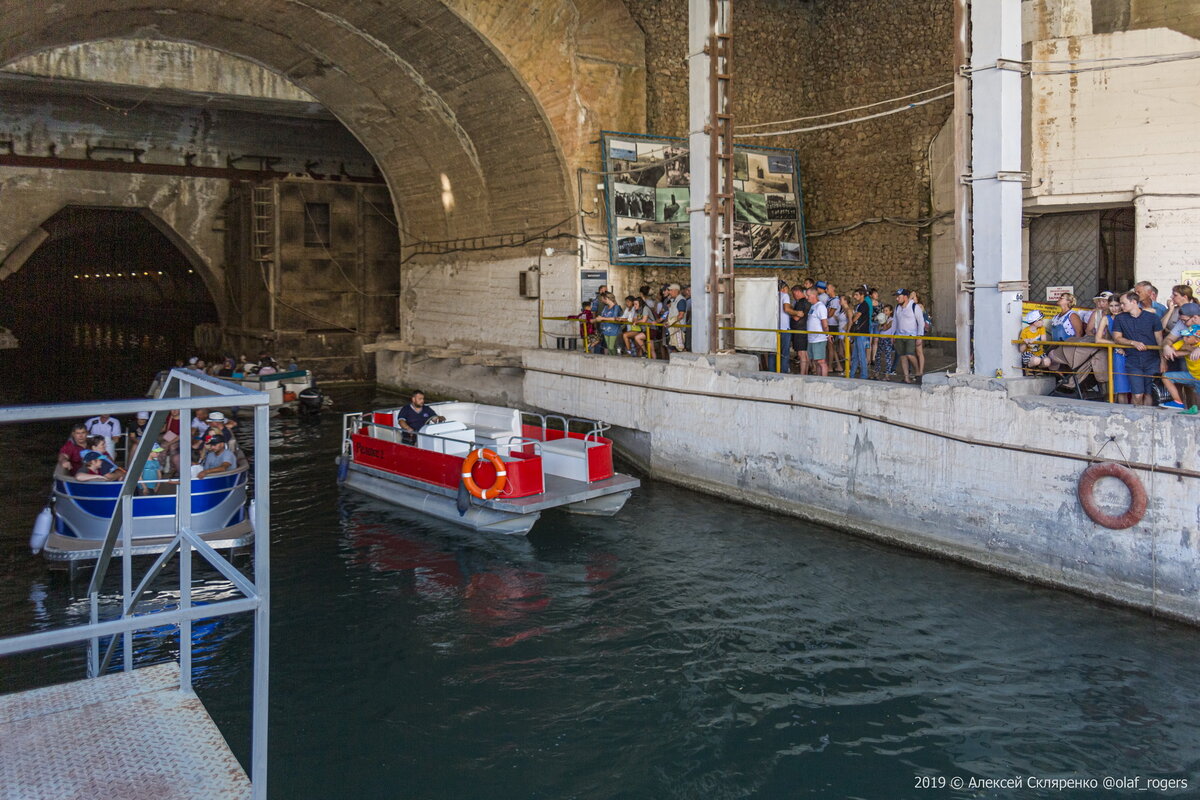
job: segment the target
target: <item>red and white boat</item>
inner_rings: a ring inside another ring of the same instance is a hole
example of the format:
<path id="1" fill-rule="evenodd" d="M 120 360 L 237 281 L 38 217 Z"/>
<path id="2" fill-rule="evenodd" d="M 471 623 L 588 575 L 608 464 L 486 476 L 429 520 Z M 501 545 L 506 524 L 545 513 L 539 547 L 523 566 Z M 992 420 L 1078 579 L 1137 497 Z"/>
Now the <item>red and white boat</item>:
<path id="1" fill-rule="evenodd" d="M 601 422 L 524 412 L 517 409 L 466 402 L 433 403 L 436 413 L 446 421 L 426 424 L 415 436 L 397 426 L 398 408 L 345 415 L 338 480 L 370 496 L 478 530 L 526 534 L 545 509 L 561 507 L 572 513 L 607 516 L 618 513 L 640 480 L 614 471 L 611 440 L 602 435 L 609 427 Z M 472 495 L 468 504 L 462 501 L 460 484 Z"/>

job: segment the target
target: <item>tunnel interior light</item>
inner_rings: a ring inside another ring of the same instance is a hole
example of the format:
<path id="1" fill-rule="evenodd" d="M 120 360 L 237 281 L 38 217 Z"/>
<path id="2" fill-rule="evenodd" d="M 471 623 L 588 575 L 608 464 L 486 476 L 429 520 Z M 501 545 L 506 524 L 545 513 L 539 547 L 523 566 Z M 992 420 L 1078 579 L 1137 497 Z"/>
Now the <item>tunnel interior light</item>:
<path id="1" fill-rule="evenodd" d="M 158 275 L 161 276 L 164 274 L 162 271 L 158 271 Z"/>
<path id="2" fill-rule="evenodd" d="M 112 277 L 112 275 L 111 273 L 107 273 L 106 272 L 105 277 Z"/>

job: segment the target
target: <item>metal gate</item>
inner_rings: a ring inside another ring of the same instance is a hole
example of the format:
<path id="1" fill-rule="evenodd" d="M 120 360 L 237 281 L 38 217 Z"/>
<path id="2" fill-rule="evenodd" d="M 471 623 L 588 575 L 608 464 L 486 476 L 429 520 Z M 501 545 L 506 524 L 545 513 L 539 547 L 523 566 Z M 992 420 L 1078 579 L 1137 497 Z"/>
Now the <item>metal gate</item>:
<path id="1" fill-rule="evenodd" d="M 1100 252 L 1100 213 L 1096 211 L 1044 215 L 1034 219 L 1030 227 L 1030 264 L 1029 269 L 1030 299 L 1038 303 L 1046 300 L 1046 286 L 1071 286 L 1073 294 L 1083 303 L 1099 292 Z"/>

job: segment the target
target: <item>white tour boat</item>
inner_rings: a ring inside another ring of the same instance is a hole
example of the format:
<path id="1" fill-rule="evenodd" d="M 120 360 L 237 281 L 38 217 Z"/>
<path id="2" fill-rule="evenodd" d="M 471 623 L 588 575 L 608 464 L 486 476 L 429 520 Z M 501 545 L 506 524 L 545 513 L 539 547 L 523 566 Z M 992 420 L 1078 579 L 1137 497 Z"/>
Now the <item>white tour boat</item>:
<path id="1" fill-rule="evenodd" d="M 541 415 L 516 409 L 466 402 L 435 403 L 436 413 L 446 421 L 425 424 L 416 435 L 398 427 L 400 407 L 345 415 L 338 480 L 365 494 L 477 530 L 519 534 L 528 532 L 545 509 L 561 507 L 572 513 L 607 516 L 618 513 L 640 480 L 614 471 L 612 441 L 602 435 L 608 427 L 602 422 Z"/>

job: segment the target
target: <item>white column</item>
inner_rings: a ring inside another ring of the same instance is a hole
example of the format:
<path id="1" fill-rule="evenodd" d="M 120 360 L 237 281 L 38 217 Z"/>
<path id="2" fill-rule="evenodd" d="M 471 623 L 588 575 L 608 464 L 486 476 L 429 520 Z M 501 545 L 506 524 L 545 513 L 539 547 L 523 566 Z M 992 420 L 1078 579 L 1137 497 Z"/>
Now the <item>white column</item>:
<path id="1" fill-rule="evenodd" d="M 689 0 L 689 42 L 688 46 L 689 84 L 690 220 L 691 254 L 690 271 L 692 320 L 691 343 L 693 353 L 709 352 L 709 304 L 707 283 L 714 254 L 709 242 L 709 220 L 703 209 L 709 197 L 710 169 L 710 137 L 704 131 L 711 118 L 710 79 L 709 55 L 704 52 L 709 42 L 710 26 L 709 0 Z"/>
<path id="2" fill-rule="evenodd" d="M 1021 219 L 1022 211 L 1021 152 L 1022 120 L 1020 71 L 996 68 L 999 58 L 1017 62 L 1022 58 L 1021 0 L 989 0 L 971 3 L 972 51 L 972 151 L 974 323 L 974 373 L 991 376 L 1002 370 L 1005 376 L 1019 374 L 1018 350 L 1010 342 L 1019 335 L 1022 293 L 1009 283 L 1022 281 Z"/>

